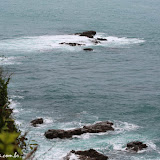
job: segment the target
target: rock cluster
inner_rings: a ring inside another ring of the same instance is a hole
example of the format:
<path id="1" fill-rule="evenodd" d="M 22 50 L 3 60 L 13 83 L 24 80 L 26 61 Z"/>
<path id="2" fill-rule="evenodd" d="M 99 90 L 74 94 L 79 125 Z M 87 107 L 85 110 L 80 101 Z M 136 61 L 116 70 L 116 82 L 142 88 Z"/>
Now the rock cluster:
<path id="1" fill-rule="evenodd" d="M 58 44 L 65 44 L 71 46 L 81 46 L 86 44 L 73 43 L 69 43 L 63 42 Z"/>
<path id="2" fill-rule="evenodd" d="M 93 37 L 96 35 L 96 31 L 84 31 L 86 32 L 79 33 L 75 33 L 75 35 L 83 36 L 87 37 L 91 39 L 90 41 L 95 45 L 99 44 L 100 43 L 102 42 L 100 41 L 107 41 L 107 39 L 103 38 L 97 38 L 97 39 Z M 87 44 L 82 44 L 74 42 L 62 42 L 58 44 L 64 45 L 75 46 L 83 46 Z M 85 48 L 82 50 L 87 51 L 93 51 L 93 49 L 91 48 Z"/>
<path id="3" fill-rule="evenodd" d="M 96 36 L 96 31 L 84 31 L 86 32 L 79 33 L 75 33 L 75 35 L 84 36 L 90 38 L 94 38 L 95 34 Z M 102 41 L 107 41 L 107 39 L 103 38 L 97 38 L 97 40 Z M 100 43 L 100 42 L 99 41 L 99 43 Z"/>
<path id="4" fill-rule="evenodd" d="M 93 51 L 93 49 L 91 48 L 85 48 L 82 50 L 87 51 Z"/>
<path id="5" fill-rule="evenodd" d="M 35 119 L 30 122 L 32 126 L 37 127 L 37 124 L 43 124 L 43 118 L 37 118 L 39 119 Z"/>
<path id="6" fill-rule="evenodd" d="M 103 38 L 97 38 L 97 40 L 102 41 L 107 41 L 107 39 Z"/>
<path id="7" fill-rule="evenodd" d="M 112 127 L 113 123 L 111 122 L 106 121 L 104 122 L 100 122 L 92 125 L 86 126 L 81 127 L 83 128 L 79 128 L 71 130 L 63 130 L 51 129 L 46 132 L 45 133 L 45 137 L 49 139 L 58 138 L 62 139 L 66 138 L 70 138 L 74 135 L 80 135 L 86 133 L 97 133 L 109 131 L 113 131 L 115 129 Z"/>
<path id="8" fill-rule="evenodd" d="M 65 160 L 70 160 L 72 154 L 75 154 L 78 158 L 80 160 L 108 160 L 108 157 L 100 153 L 93 149 L 89 149 L 91 150 L 81 151 L 76 151 L 72 150 L 64 159 Z"/>
<path id="9" fill-rule="evenodd" d="M 89 38 L 93 38 L 96 34 L 96 31 L 86 31 L 81 33 L 77 33 L 74 35 L 84 36 Z"/>
<path id="10" fill-rule="evenodd" d="M 142 142 L 138 141 L 133 141 L 135 142 L 131 142 L 127 144 L 126 150 L 128 150 L 137 152 L 144 149 L 148 147 L 147 145 Z"/>

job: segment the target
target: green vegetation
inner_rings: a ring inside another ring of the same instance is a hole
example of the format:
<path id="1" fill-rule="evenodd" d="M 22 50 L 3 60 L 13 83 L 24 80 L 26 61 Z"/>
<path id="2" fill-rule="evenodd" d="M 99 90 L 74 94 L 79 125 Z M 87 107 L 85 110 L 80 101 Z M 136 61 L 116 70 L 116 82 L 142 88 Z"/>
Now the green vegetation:
<path id="1" fill-rule="evenodd" d="M 21 134 L 17 127 L 16 128 L 15 122 L 12 116 L 12 109 L 9 108 L 9 104 L 7 88 L 8 85 L 11 77 L 7 78 L 3 75 L 2 69 L 0 67 L 0 159 L 6 159 L 10 160 L 14 159 L 18 160 L 22 160 L 22 156 L 23 152 L 22 151 L 25 147 L 25 141 L 24 143 L 25 138 L 24 136 L 20 136 Z M 1 158 L 4 157 L 6 158 Z"/>

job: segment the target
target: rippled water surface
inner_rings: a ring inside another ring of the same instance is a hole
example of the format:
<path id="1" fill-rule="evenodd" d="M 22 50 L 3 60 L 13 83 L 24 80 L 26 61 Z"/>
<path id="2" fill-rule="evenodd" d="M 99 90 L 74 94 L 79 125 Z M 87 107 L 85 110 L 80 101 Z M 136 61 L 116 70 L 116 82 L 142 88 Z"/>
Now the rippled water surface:
<path id="1" fill-rule="evenodd" d="M 26 1 L 18 0 L 6 0 L 0 3 L 0 64 L 8 73 L 13 73 L 9 88 L 9 93 L 11 101 L 11 107 L 14 108 L 14 116 L 22 131 L 30 130 L 28 137 L 35 140 L 40 146 L 36 154 L 35 159 L 60 160 L 71 150 L 83 150 L 93 148 L 115 160 L 160 160 L 160 141 L 159 137 L 160 123 L 160 38 L 160 21 L 159 17 L 160 11 L 160 4 L 158 0 L 151 1 L 149 0 L 120 0 L 103 0 L 99 1 L 93 0 L 69 0 L 65 1 L 59 0 L 30 0 Z M 115 131 L 106 133 L 96 134 L 85 134 L 80 136 L 76 136 L 72 139 L 63 139 L 47 140 L 44 136 L 44 132 L 50 129 L 69 129 L 106 120 L 114 122 Z M 134 140 L 138 140 L 142 141 L 148 145 L 148 149 L 136 154 L 125 152 L 125 144 Z M 108 40 L 96 45 L 89 38 L 72 35 L 80 31 L 93 30 L 97 31 L 96 37 L 106 38 Z M 44 118 L 45 123 L 37 128 L 30 127 L 29 122 L 36 117 L 40 117 Z M 59 45 L 63 42 L 80 43 L 87 45 L 73 47 L 65 45 Z M 94 52 L 86 52 L 82 50 L 86 47 L 94 48 Z"/>

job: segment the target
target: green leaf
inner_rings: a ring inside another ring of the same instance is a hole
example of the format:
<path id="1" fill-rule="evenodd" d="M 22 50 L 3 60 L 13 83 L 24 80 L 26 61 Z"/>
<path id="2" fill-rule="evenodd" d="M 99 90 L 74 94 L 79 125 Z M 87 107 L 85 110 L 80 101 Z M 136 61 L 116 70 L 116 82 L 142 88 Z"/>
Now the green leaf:
<path id="1" fill-rule="evenodd" d="M 0 135 L 0 140 L 5 144 L 10 144 L 14 142 L 15 142 L 19 135 L 19 133 L 12 133 L 6 132 L 2 132 Z"/>
<path id="2" fill-rule="evenodd" d="M 10 144 L 6 146 L 6 150 L 5 154 L 9 154 L 7 155 L 11 154 L 11 156 L 14 152 L 14 148 L 15 148 L 13 144 Z"/>
<path id="3" fill-rule="evenodd" d="M 4 144 L 0 143 L 0 150 L 3 151 L 5 147 Z"/>

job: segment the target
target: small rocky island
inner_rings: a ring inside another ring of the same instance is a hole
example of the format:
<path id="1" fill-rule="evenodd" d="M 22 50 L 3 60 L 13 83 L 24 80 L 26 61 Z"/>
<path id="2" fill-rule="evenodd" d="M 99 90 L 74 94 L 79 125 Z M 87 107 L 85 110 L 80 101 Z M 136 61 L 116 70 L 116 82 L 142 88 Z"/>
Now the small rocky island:
<path id="1" fill-rule="evenodd" d="M 85 48 L 82 50 L 87 51 L 93 51 L 93 49 L 91 48 Z"/>
<path id="2" fill-rule="evenodd" d="M 108 160 L 108 156 L 106 156 L 100 153 L 93 149 L 89 149 L 91 150 L 81 151 L 76 151 L 72 150 L 65 158 L 64 156 L 64 160 L 70 160 L 72 157 L 73 156 L 75 155 L 79 160 Z"/>
<path id="3" fill-rule="evenodd" d="M 107 41 L 107 39 L 103 38 L 94 38 L 95 34 L 96 36 L 96 31 L 84 31 L 86 32 L 79 33 L 75 33 L 75 35 L 82 36 L 89 38 L 91 42 L 95 45 L 102 43 L 100 42 L 102 41 Z M 66 42 L 62 42 L 58 44 L 63 45 L 65 45 L 74 46 L 72 47 L 77 46 L 84 46 L 87 44 L 82 43 L 68 42 L 70 43 Z M 93 51 L 93 49 L 91 48 L 86 48 L 82 50 L 86 51 Z"/>
<path id="4" fill-rule="evenodd" d="M 85 133 L 97 133 L 110 131 L 114 131 L 113 124 L 112 122 L 106 121 L 105 122 L 101 122 L 91 125 L 81 127 L 83 128 L 78 128 L 71 130 L 63 130 L 55 129 L 51 129 L 45 132 L 45 137 L 49 139 L 58 138 L 62 139 L 67 138 L 72 138 L 72 136 L 77 135 L 81 135 Z"/>
<path id="5" fill-rule="evenodd" d="M 43 122 L 43 118 L 39 118 L 35 119 L 30 122 L 33 127 L 37 127 L 38 124 L 43 124 L 44 120 Z"/>
<path id="6" fill-rule="evenodd" d="M 86 32 L 79 33 L 75 33 L 75 35 L 84 36 L 90 38 L 94 38 L 95 34 L 96 36 L 96 31 L 84 31 Z"/>
<path id="7" fill-rule="evenodd" d="M 128 143 L 126 149 L 126 150 L 131 151 L 137 152 L 147 148 L 148 146 L 142 142 L 138 141 L 135 141 Z"/>

